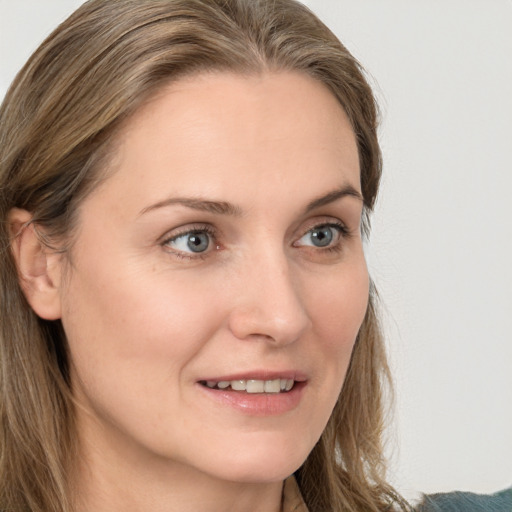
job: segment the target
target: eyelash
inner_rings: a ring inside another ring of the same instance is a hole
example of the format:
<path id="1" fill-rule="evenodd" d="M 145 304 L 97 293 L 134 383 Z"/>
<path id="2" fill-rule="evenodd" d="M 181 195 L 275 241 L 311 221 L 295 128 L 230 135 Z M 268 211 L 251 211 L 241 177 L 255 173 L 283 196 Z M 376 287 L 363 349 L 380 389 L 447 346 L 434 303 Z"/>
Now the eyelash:
<path id="1" fill-rule="evenodd" d="M 343 249 L 343 242 L 347 240 L 351 235 L 351 233 L 347 227 L 343 223 L 339 222 L 323 222 L 325 223 L 316 224 L 312 227 L 305 231 L 301 238 L 305 236 L 306 234 L 319 229 L 326 227 L 331 228 L 338 232 L 340 238 L 334 244 L 324 248 L 320 247 L 313 247 L 314 250 L 326 253 L 340 253 Z"/>
<path id="2" fill-rule="evenodd" d="M 219 245 L 217 239 L 217 232 L 211 225 L 198 225 L 196 226 L 188 227 L 174 234 L 170 237 L 165 238 L 160 244 L 164 247 L 168 247 L 171 254 L 180 259 L 193 260 L 199 259 L 202 260 L 206 259 L 212 251 L 208 250 L 203 253 L 187 253 L 182 251 L 174 250 L 169 248 L 170 243 L 177 240 L 182 237 L 195 233 L 207 234 L 211 240 L 211 245 L 218 249 Z"/>
<path id="3" fill-rule="evenodd" d="M 210 246 L 216 247 L 217 251 L 220 247 L 218 241 L 218 233 L 211 225 L 199 225 L 188 227 L 166 238 L 160 243 L 163 248 L 167 247 L 170 253 L 174 256 L 180 259 L 193 260 L 204 260 L 213 252 L 211 248 L 202 253 L 189 253 L 182 251 L 170 249 L 169 244 L 184 236 L 196 233 L 207 234 L 210 238 L 211 242 Z M 298 240 L 302 238 L 310 232 L 326 227 L 331 228 L 338 232 L 339 238 L 336 243 L 327 247 L 319 247 L 307 246 L 318 252 L 329 253 L 338 253 L 342 251 L 343 247 L 343 241 L 347 239 L 351 236 L 351 232 L 343 223 L 330 221 L 316 224 L 306 230 Z M 296 245 L 295 241 L 293 247 L 302 247 Z"/>

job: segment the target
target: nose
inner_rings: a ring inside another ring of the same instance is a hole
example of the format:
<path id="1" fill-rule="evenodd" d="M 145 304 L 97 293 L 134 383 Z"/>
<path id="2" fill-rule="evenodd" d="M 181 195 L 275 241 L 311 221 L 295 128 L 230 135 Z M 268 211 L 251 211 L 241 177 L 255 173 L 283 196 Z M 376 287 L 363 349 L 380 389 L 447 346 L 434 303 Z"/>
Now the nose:
<path id="1" fill-rule="evenodd" d="M 238 280 L 234 302 L 229 318 L 229 326 L 232 333 L 240 340 L 262 339 L 276 346 L 285 346 L 299 339 L 308 328 L 311 322 L 302 298 L 299 276 L 290 271 L 289 263 L 283 254 L 272 254 L 268 252 L 248 262 L 237 272 Z"/>

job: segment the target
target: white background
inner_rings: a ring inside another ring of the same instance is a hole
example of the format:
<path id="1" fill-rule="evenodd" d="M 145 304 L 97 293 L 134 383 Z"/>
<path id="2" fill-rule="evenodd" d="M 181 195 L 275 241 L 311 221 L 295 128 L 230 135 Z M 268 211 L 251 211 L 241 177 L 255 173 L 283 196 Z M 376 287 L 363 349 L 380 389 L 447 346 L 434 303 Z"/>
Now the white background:
<path id="1" fill-rule="evenodd" d="M 512 0 L 310 0 L 305 2 L 326 22 L 370 72 L 383 112 L 381 136 L 386 168 L 367 255 L 371 272 L 380 290 L 385 309 L 384 316 L 397 390 L 395 427 L 390 431 L 391 481 L 409 497 L 419 491 L 468 490 L 488 493 L 512 484 L 512 127 Z M 15 73 L 45 35 L 81 2 L 77 0 L 0 0 L 0 98 Z"/>

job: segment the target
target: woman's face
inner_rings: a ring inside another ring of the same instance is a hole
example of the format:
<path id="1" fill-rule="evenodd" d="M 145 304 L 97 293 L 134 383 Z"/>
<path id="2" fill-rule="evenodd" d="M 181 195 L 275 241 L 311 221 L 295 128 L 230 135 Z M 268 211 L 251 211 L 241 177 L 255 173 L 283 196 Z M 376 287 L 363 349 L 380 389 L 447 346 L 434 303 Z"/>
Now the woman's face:
<path id="1" fill-rule="evenodd" d="M 63 325 L 69 342 L 73 393 L 84 407 L 77 409 L 79 432 L 89 457 L 145 465 L 151 464 L 243 482 L 282 480 L 300 466 L 321 435 L 339 394 L 368 299 L 368 278 L 360 235 L 361 201 L 358 153 L 355 138 L 345 114 L 330 91 L 312 79 L 296 73 L 274 73 L 245 77 L 221 72 L 180 80 L 162 91 L 130 120 L 120 135 L 111 175 L 80 205 L 78 230 L 60 293 Z"/>

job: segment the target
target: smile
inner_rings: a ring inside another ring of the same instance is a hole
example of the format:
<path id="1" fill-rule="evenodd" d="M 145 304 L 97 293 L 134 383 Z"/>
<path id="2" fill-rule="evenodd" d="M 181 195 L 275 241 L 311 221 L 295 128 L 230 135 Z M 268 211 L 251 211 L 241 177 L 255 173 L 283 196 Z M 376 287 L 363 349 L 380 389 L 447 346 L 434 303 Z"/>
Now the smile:
<path id="1" fill-rule="evenodd" d="M 250 393 L 250 394 L 263 393 L 278 393 L 289 392 L 294 386 L 295 382 L 293 379 L 279 378 L 269 380 L 264 380 L 248 379 L 225 381 L 200 381 L 201 384 L 211 389 L 228 390 Z"/>

